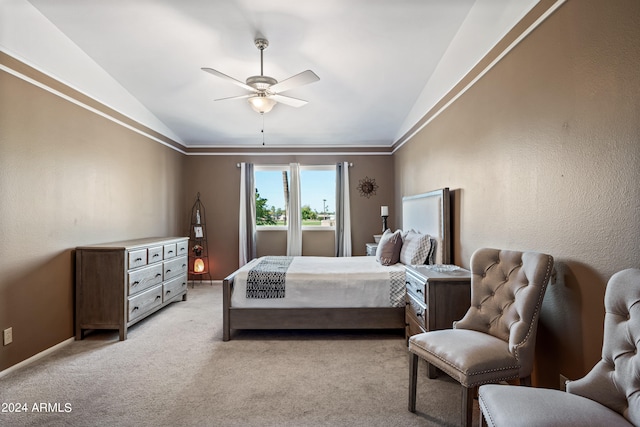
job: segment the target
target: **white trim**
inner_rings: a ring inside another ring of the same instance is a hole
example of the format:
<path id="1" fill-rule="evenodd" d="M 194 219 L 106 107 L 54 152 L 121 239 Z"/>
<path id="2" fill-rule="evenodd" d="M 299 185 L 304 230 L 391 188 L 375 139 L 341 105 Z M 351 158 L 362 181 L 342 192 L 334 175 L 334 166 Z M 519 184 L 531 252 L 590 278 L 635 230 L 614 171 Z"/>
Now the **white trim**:
<path id="1" fill-rule="evenodd" d="M 277 225 L 256 225 L 256 231 L 285 231 L 285 233 L 288 229 L 287 226 Z"/>
<path id="2" fill-rule="evenodd" d="M 398 140 L 402 139 L 404 140 L 392 150 L 391 154 L 393 154 L 444 111 L 470 88 L 499 62 L 525 38 L 564 3 L 567 0 L 559 0 L 543 14 L 521 34 L 469 83 L 451 99 L 415 130 L 402 136 Z"/>
<path id="3" fill-rule="evenodd" d="M 187 285 L 192 285 L 192 289 L 195 284 L 206 284 L 211 286 L 215 285 L 219 285 L 221 286 L 223 282 L 222 280 L 215 280 L 211 279 L 213 280 L 189 280 L 187 281 Z"/>
<path id="4" fill-rule="evenodd" d="M 335 231 L 335 226 L 308 225 L 302 225 L 302 231 Z M 289 227 L 278 225 L 256 225 L 256 231 L 287 231 Z"/>
<path id="5" fill-rule="evenodd" d="M 317 149 L 333 149 L 337 148 L 341 149 L 350 148 L 390 148 L 393 143 L 393 138 L 386 140 L 380 140 L 376 142 L 369 142 L 345 144 L 336 145 L 335 143 L 321 143 L 309 145 L 310 148 Z M 267 143 L 265 145 L 261 144 L 247 144 L 246 148 L 263 149 L 281 149 L 300 148 L 304 148 L 308 145 L 302 144 L 289 144 L 275 143 L 271 144 Z M 208 145 L 199 143 L 192 144 L 184 143 L 185 147 L 196 149 L 200 148 L 205 149 L 212 148 Z M 216 148 L 237 149 L 239 144 L 227 143 L 224 145 L 215 145 Z"/>
<path id="6" fill-rule="evenodd" d="M 263 163 L 262 165 L 254 164 L 254 173 L 257 172 L 278 172 L 287 171 L 288 173 L 288 165 L 280 164 L 264 165 Z"/>
<path id="7" fill-rule="evenodd" d="M 40 359 L 51 354 L 59 349 L 72 343 L 76 338 L 72 337 L 45 350 L 2 371 L 0 371 L 0 378 L 1 378 L 30 364 L 35 362 Z"/>
<path id="8" fill-rule="evenodd" d="M 302 227 L 302 231 L 335 231 L 335 225 L 331 226 L 311 225 L 303 225 Z"/>
<path id="9" fill-rule="evenodd" d="M 184 154 L 189 155 L 195 155 L 200 156 L 204 155 L 227 156 L 335 156 L 358 156 L 381 155 L 392 155 L 392 151 L 382 152 L 305 152 L 292 152 L 284 151 L 272 152 L 248 151 L 246 152 L 228 152 L 218 153 L 212 152 L 203 153 L 193 152 Z M 216 146 L 209 146 L 208 149 L 219 149 L 222 147 Z M 309 148 L 317 149 L 318 147 L 314 146 Z M 391 148 L 391 146 L 386 146 L 382 148 Z M 274 147 L 277 148 L 285 148 L 283 147 Z M 295 147 L 299 149 L 303 147 Z M 366 147 L 370 149 L 374 147 Z M 340 148 L 344 148 L 342 145 Z"/>

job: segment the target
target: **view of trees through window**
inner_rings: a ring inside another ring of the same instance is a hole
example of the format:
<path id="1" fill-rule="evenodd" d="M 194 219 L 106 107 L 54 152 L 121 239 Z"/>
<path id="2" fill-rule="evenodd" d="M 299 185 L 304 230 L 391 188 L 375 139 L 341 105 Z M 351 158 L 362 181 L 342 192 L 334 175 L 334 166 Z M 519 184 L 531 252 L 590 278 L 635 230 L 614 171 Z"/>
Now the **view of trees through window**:
<path id="1" fill-rule="evenodd" d="M 335 166 L 326 167 L 301 168 L 300 177 L 302 221 L 302 226 L 335 226 Z M 255 177 L 256 225 L 265 226 L 286 226 L 288 222 L 288 214 L 286 208 L 288 203 L 290 179 L 287 167 L 277 168 L 271 167 L 264 169 L 256 168 Z"/>

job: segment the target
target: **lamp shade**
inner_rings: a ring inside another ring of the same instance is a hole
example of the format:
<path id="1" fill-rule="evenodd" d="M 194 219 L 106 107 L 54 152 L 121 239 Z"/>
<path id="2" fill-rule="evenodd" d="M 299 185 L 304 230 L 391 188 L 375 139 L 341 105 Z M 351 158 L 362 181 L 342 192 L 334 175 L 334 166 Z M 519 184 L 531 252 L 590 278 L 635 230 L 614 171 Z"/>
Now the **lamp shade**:
<path id="1" fill-rule="evenodd" d="M 196 259 L 195 259 L 193 268 L 195 273 L 200 273 L 204 272 L 204 263 L 203 259 L 199 258 L 198 258 Z"/>
<path id="2" fill-rule="evenodd" d="M 389 214 L 388 206 L 381 206 L 381 216 L 388 216 Z"/>
<path id="3" fill-rule="evenodd" d="M 271 98 L 264 96 L 266 95 L 257 94 L 259 95 L 252 96 L 248 98 L 248 101 L 254 111 L 262 114 L 270 111 L 277 102 Z"/>

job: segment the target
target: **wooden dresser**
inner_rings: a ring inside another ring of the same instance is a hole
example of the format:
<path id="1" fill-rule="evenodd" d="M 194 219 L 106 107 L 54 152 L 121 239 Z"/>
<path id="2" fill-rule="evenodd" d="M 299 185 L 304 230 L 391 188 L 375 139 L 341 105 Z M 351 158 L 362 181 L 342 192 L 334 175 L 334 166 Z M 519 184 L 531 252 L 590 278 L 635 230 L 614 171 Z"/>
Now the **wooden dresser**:
<path id="1" fill-rule="evenodd" d="M 150 238 L 79 247 L 76 248 L 76 289 L 75 340 L 81 340 L 85 330 L 106 329 L 118 329 L 120 341 L 126 339 L 128 327 L 174 301 L 185 300 L 187 296 L 188 248 L 188 237 L 172 237 L 170 238 Z"/>

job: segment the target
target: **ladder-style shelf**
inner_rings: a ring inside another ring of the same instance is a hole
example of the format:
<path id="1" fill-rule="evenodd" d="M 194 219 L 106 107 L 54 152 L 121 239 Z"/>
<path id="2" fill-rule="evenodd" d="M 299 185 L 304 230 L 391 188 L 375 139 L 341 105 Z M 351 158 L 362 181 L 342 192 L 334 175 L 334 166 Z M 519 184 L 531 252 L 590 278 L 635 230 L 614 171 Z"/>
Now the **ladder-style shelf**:
<path id="1" fill-rule="evenodd" d="M 209 264 L 206 222 L 205 208 L 200 199 L 200 194 L 198 191 L 196 200 L 192 208 L 190 221 L 189 260 L 189 278 L 192 282 L 192 288 L 195 281 L 202 281 L 206 276 L 211 282 L 211 276 L 209 270 Z"/>

